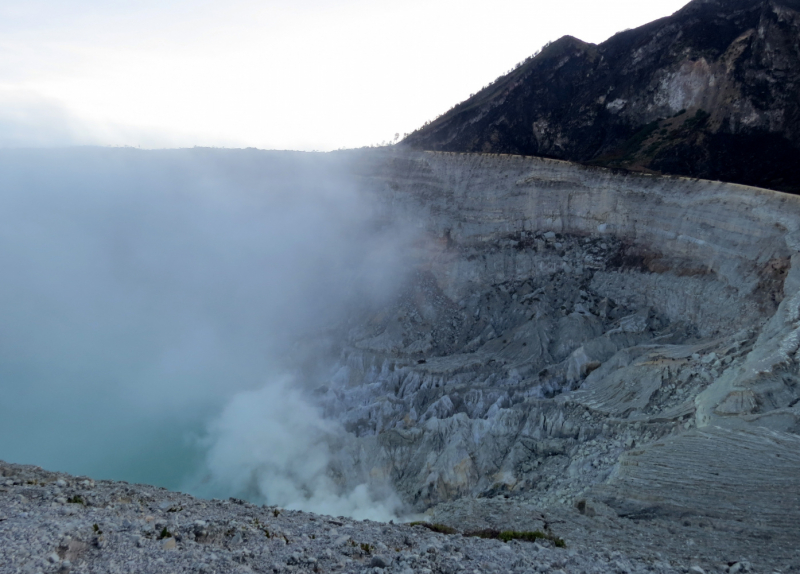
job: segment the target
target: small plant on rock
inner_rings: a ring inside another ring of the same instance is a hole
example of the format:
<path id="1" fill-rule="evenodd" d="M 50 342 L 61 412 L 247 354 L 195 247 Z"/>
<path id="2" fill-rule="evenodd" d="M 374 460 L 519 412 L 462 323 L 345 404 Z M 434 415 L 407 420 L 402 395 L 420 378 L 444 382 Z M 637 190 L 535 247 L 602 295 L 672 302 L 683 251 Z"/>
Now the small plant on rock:
<path id="1" fill-rule="evenodd" d="M 485 530 L 474 531 L 465 533 L 465 536 L 470 536 L 491 539 L 498 539 L 508 543 L 512 540 L 517 540 L 529 542 L 534 542 L 538 540 L 547 540 L 553 543 L 554 546 L 562 548 L 566 546 L 564 540 L 550 533 L 546 533 L 541 531 L 511 531 L 513 530 L 500 531 L 492 529 L 483 529 Z"/>
<path id="2" fill-rule="evenodd" d="M 422 521 L 409 522 L 409 526 L 422 526 L 434 532 L 442 534 L 452 535 L 457 533 L 457 529 L 441 524 L 435 523 L 433 524 Z"/>

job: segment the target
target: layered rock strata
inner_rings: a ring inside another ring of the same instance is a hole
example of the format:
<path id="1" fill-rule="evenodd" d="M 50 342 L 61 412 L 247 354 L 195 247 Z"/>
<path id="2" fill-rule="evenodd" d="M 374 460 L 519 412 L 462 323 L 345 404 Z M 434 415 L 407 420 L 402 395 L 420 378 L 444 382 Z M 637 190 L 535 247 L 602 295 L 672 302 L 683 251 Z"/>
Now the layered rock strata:
<path id="1" fill-rule="evenodd" d="M 698 515 L 756 520 L 777 536 L 798 536 L 799 489 L 797 449 L 800 393 L 797 383 L 797 273 L 800 202 L 793 196 L 731 184 L 670 177 L 619 174 L 553 160 L 505 156 L 412 152 L 379 152 L 352 159 L 363 187 L 378 191 L 388 218 L 409 218 L 423 233 L 417 244 L 415 274 L 399 300 L 339 332 L 336 368 L 317 395 L 328 416 L 341 420 L 356 439 L 341 448 L 340 480 L 386 477 L 419 510 L 464 497 L 512 496 L 546 506 L 596 500 L 630 517 Z"/>

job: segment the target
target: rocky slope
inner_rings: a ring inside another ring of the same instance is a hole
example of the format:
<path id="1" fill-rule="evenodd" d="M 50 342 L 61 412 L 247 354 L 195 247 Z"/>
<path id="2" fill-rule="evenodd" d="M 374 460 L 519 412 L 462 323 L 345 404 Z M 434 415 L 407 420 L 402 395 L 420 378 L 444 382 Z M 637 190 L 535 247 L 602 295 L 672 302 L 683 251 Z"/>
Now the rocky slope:
<path id="1" fill-rule="evenodd" d="M 168 572 L 218 573 L 344 572 L 439 573 L 474 572 L 531 572 L 576 571 L 596 573 L 613 571 L 675 573 L 681 570 L 665 561 L 649 565 L 614 550 L 602 553 L 555 547 L 546 537 L 536 542 L 511 542 L 454 534 L 437 534 L 422 526 L 387 524 L 323 516 L 254 505 L 237 499 L 206 501 L 148 486 L 94 480 L 47 472 L 37 468 L 0 463 L 0 570 L 6 574 L 35 572 L 124 574 L 135 572 L 145 574 Z"/>
<path id="2" fill-rule="evenodd" d="M 800 82 L 800 3 L 794 0 L 694 0 L 675 14 L 636 29 L 620 32 L 599 46 L 570 37 L 560 38 L 515 70 L 403 140 L 411 148 L 428 150 L 506 153 L 542 156 L 634 170 L 723 180 L 800 193 L 800 176 L 795 168 L 800 162 L 800 101 L 796 96 Z"/>
<path id="3" fill-rule="evenodd" d="M 708 540 L 685 556 L 717 557 L 734 548 L 749 548 L 750 558 L 774 567 L 790 557 L 783 544 L 800 537 L 800 435 L 800 389 L 797 384 L 800 201 L 791 195 L 715 182 L 616 173 L 552 160 L 507 156 L 388 152 L 357 165 L 364 186 L 382 191 L 388 218 L 409 216 L 427 233 L 417 246 L 417 275 L 395 304 L 354 322 L 327 340 L 336 366 L 316 395 L 328 416 L 342 421 L 355 438 L 341 446 L 338 475 L 343 483 L 387 477 L 409 504 L 455 526 L 464 523 L 463 504 L 480 523 L 496 514 L 489 501 L 505 498 L 540 509 L 602 507 L 633 522 L 669 525 L 722 522 L 704 532 Z"/>

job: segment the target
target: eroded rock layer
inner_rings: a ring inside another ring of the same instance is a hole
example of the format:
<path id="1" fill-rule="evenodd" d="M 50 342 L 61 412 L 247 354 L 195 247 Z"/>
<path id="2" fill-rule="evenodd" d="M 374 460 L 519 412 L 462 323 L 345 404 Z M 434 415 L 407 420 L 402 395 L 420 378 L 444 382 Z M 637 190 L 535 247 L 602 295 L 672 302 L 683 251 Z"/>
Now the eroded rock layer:
<path id="1" fill-rule="evenodd" d="M 415 246 L 415 272 L 401 296 L 375 314 L 357 319 L 332 338 L 337 368 L 317 394 L 328 416 L 341 420 L 356 439 L 341 448 L 341 480 L 388 477 L 407 501 L 420 510 L 465 497 L 517 496 L 544 506 L 599 500 L 625 515 L 742 515 L 797 536 L 800 505 L 785 492 L 797 492 L 800 463 L 796 457 L 800 415 L 797 361 L 800 294 L 798 279 L 800 202 L 793 196 L 730 184 L 678 178 L 618 174 L 552 160 L 506 156 L 387 151 L 356 156 L 353 167 L 365 188 L 377 190 L 388 219 L 408 218 L 422 233 Z"/>

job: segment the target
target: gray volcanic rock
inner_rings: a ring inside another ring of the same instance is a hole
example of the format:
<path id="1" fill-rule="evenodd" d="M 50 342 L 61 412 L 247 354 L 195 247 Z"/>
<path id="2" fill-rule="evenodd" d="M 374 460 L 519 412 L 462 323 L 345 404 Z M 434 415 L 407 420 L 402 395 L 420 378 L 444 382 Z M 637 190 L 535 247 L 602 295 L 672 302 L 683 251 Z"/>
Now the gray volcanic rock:
<path id="1" fill-rule="evenodd" d="M 316 394 L 327 415 L 342 421 L 353 436 L 341 449 L 337 475 L 356 484 L 375 476 L 389 478 L 407 503 L 457 527 L 464 516 L 449 510 L 470 501 L 470 514 L 487 519 L 480 506 L 498 496 L 554 513 L 589 499 L 632 521 L 658 519 L 661 529 L 689 514 L 706 520 L 741 521 L 772 540 L 800 538 L 798 501 L 800 460 L 796 457 L 799 411 L 796 256 L 800 202 L 793 196 L 731 184 L 610 172 L 557 161 L 522 157 L 386 151 L 359 157 L 354 168 L 366 188 L 379 189 L 388 218 L 411 217 L 426 234 L 416 248 L 418 273 L 397 302 L 340 330 L 328 352 L 338 360 L 327 385 Z M 733 545 L 774 566 L 781 553 L 739 543 Z M 720 553 L 727 543 L 710 543 L 689 556 Z"/>
<path id="2" fill-rule="evenodd" d="M 633 170 L 675 174 L 735 182 L 800 193 L 800 176 L 795 168 L 800 162 L 800 5 L 794 0 L 695 0 L 673 15 L 632 30 L 621 32 L 597 46 L 568 36 L 553 43 L 512 71 L 403 140 L 412 148 L 439 151 L 508 153 L 543 156 Z"/>
<path id="3" fill-rule="evenodd" d="M 331 517 L 254 505 L 241 500 L 200 500 L 154 487 L 88 479 L 47 472 L 35 467 L 0 463 L 0 572 L 7 573 L 147 573 L 176 572 L 211 573 L 354 572 L 421 573 L 446 572 L 549 572 L 563 569 L 592 573 L 608 572 L 623 565 L 627 572 L 680 573 L 680 568 L 666 563 L 651 565 L 616 552 L 577 551 L 555 547 L 545 538 L 536 543 L 514 541 L 510 543 L 468 536 L 436 534 L 420 525 L 390 524 Z"/>
<path id="4" fill-rule="evenodd" d="M 800 477 L 796 474 L 800 463 L 800 436 L 759 428 L 737 431 L 715 427 L 703 427 L 667 440 L 655 442 L 641 449 L 632 449 L 620 456 L 620 468 L 611 480 L 593 490 L 593 494 L 627 515 L 671 515 L 679 517 L 703 507 L 708 516 L 770 526 L 777 531 L 794 531 L 794 522 L 800 509 Z M 769 477 L 762 476 L 767 468 Z M 709 499 L 713 500 L 713 506 L 708 505 Z"/>

